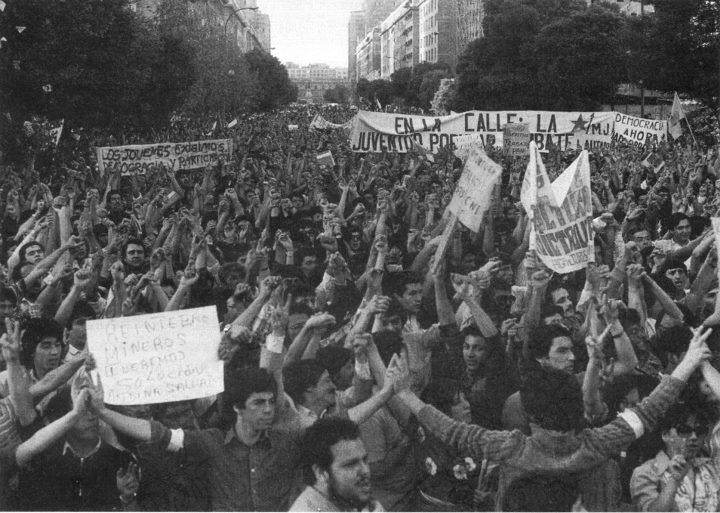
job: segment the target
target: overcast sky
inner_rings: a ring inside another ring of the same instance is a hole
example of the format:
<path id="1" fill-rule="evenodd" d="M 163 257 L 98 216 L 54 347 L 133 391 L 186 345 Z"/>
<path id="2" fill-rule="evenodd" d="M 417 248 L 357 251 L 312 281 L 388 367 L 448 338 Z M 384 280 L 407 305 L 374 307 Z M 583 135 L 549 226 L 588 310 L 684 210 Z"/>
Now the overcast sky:
<path id="1" fill-rule="evenodd" d="M 257 0 L 261 11 L 270 15 L 272 54 L 284 63 L 289 61 L 303 65 L 313 63 L 325 63 L 332 66 L 347 67 L 347 29 L 350 11 L 361 8 L 362 0 Z"/>

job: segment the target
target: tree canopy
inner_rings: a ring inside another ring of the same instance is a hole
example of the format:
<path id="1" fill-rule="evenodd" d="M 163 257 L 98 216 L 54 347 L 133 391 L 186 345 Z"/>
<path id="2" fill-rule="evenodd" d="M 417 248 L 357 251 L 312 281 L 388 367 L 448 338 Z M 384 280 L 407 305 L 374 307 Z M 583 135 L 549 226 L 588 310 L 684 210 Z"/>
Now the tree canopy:
<path id="1" fill-rule="evenodd" d="M 71 125 L 98 126 L 119 123 L 137 123 L 148 125 L 165 123 L 172 112 L 232 112 L 270 109 L 295 100 L 296 92 L 282 64 L 267 53 L 257 50 L 244 54 L 223 37 L 222 29 L 210 24 L 203 26 L 197 16 L 190 12 L 186 2 L 161 1 L 155 19 L 145 19 L 131 10 L 127 0 L 24 0 L 8 3 L 0 19 L 0 31 L 7 39 L 0 53 L 0 98 L 5 110 L 13 119 L 22 120 L 38 114 L 53 119 L 63 118 Z"/>
<path id="2" fill-rule="evenodd" d="M 655 13 L 642 16 L 622 16 L 615 4 L 599 2 L 588 6 L 583 0 L 486 0 L 485 37 L 471 42 L 458 60 L 456 93 L 453 110 L 482 109 L 592 109 L 613 100 L 619 84 L 625 82 L 642 83 L 649 88 L 669 92 L 677 91 L 702 100 L 708 105 L 717 107 L 720 69 L 720 0 L 654 0 Z"/>

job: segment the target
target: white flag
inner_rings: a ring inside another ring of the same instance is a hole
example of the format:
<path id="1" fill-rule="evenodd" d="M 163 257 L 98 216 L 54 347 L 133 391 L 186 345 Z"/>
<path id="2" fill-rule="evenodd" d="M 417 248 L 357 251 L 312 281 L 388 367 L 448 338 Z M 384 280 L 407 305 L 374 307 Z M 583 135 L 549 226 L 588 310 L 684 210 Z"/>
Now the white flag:
<path id="1" fill-rule="evenodd" d="M 668 126 L 668 130 L 674 139 L 676 139 L 682 135 L 682 129 L 680 121 L 686 117 L 679 98 L 676 92 L 674 98 L 671 110 Z"/>
<path id="2" fill-rule="evenodd" d="M 0 11 L 4 11 L 5 10 L 6 4 L 4 1 L 0 0 Z"/>
<path id="3" fill-rule="evenodd" d="M 236 117 L 234 120 L 230 122 L 227 126 L 227 128 L 232 128 L 237 125 L 238 121 Z"/>
<path id="4" fill-rule="evenodd" d="M 27 28 L 24 26 L 16 26 L 16 31 L 17 29 L 18 33 L 22 33 Z"/>
<path id="5" fill-rule="evenodd" d="M 531 175 L 529 181 L 534 177 L 536 181 L 525 183 L 521 199 L 526 209 L 528 201 L 534 201 L 534 214 L 531 219 L 531 248 L 536 250 L 538 256 L 551 270 L 562 274 L 572 272 L 586 267 L 589 262 L 594 262 L 594 239 L 592 223 L 592 208 L 588 151 L 582 151 L 575 161 L 552 183 L 533 155 L 538 150 L 532 141 L 530 144 L 531 160 L 526 173 Z"/>
<path id="6" fill-rule="evenodd" d="M 53 89 L 51 84 L 47 84 L 43 86 L 43 90 L 45 93 L 49 93 L 52 92 Z"/>
<path id="7" fill-rule="evenodd" d="M 57 146 L 61 137 L 62 132 L 64 124 L 64 119 L 62 119 L 59 127 L 51 129 L 50 133 L 54 138 L 54 142 L 55 146 Z"/>

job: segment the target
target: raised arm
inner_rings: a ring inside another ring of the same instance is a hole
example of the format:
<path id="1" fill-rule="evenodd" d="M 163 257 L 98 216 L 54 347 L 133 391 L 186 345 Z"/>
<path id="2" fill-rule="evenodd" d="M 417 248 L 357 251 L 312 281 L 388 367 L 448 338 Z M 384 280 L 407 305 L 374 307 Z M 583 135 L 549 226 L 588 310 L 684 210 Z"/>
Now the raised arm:
<path id="1" fill-rule="evenodd" d="M 67 433 L 70 429 L 86 412 L 90 392 L 86 389 L 80 392 L 79 396 L 75 399 L 72 411 L 38 431 L 29 439 L 18 446 L 15 456 L 17 465 L 21 467 L 26 466 L 31 460 L 51 446 Z"/>
<path id="2" fill-rule="evenodd" d="M 30 381 L 24 368 L 20 362 L 20 336 L 19 323 L 7 318 L 6 321 L 6 333 L 0 337 L 0 349 L 7 366 L 7 372 L 9 392 L 9 396 L 21 425 L 25 426 L 30 424 L 35 420 L 36 414 L 30 389 Z"/>

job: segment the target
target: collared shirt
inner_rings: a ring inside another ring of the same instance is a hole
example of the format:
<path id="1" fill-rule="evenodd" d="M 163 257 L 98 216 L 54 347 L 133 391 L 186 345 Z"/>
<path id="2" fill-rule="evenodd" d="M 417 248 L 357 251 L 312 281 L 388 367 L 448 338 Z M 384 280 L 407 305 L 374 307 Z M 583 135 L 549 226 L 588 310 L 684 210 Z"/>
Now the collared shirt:
<path id="1" fill-rule="evenodd" d="M 102 438 L 98 438 L 98 441 L 95 447 L 87 454 L 82 456 L 78 455 L 74 448 L 70 445 L 68 441 L 65 442 L 62 451 L 62 455 L 65 456 L 70 452 L 73 456 L 79 459 L 83 459 L 91 457 L 98 452 L 101 446 L 102 442 Z"/>
<path id="2" fill-rule="evenodd" d="M 157 423 L 153 423 L 160 434 L 159 439 L 170 440 L 169 449 L 175 444 L 174 439 L 180 438 L 179 448 L 183 448 L 190 462 L 202 462 L 206 463 L 211 508 L 216 511 L 287 511 L 295 482 L 297 451 L 297 432 L 284 432 L 272 429 L 250 447 L 237 437 L 234 428 L 224 432 L 218 429 L 208 429 L 195 431 L 181 430 L 171 430 Z"/>
<path id="3" fill-rule="evenodd" d="M 641 511 L 648 511 L 651 504 L 660 494 L 663 484 L 663 480 L 670 475 L 668 471 L 670 463 L 670 459 L 665 452 L 661 450 L 654 459 L 649 460 L 638 467 L 633 471 L 632 477 L 630 483 L 630 491 L 633 503 Z"/>
<path id="4" fill-rule="evenodd" d="M 717 511 L 719 499 L 720 486 L 716 468 L 712 461 L 706 458 L 700 458 L 692 462 L 692 466 L 679 484 L 673 503 L 673 511 Z M 630 489 L 633 503 L 641 511 L 648 511 L 653 501 L 658 498 L 667 480 L 671 479 L 669 470 L 671 459 L 662 449 L 655 458 L 644 463 L 634 470 L 630 483 Z"/>
<path id="5" fill-rule="evenodd" d="M 314 424 L 319 418 L 317 414 L 311 410 L 302 405 L 297 405 L 297 411 L 299 416 L 300 424 L 303 429 L 306 429 Z"/>
<path id="6" fill-rule="evenodd" d="M 351 509 L 338 506 L 327 497 L 312 486 L 308 486 L 295 501 L 289 510 L 292 512 L 334 512 L 338 511 L 347 512 L 353 511 L 358 512 L 381 512 L 385 511 L 380 503 L 373 500 L 365 508 L 359 509 Z"/>

